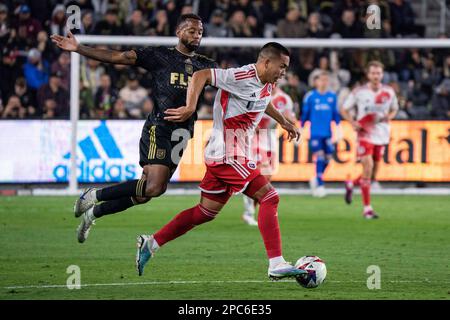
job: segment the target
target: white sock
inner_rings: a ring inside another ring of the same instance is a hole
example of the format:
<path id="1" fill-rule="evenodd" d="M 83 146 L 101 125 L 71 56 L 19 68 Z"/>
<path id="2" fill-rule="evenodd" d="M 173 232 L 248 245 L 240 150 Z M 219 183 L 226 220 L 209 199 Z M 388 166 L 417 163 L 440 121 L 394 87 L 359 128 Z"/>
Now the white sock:
<path id="1" fill-rule="evenodd" d="M 89 209 L 88 210 L 86 213 L 87 217 L 92 221 L 96 219 L 96 217 L 94 215 L 93 210 L 94 212 L 94 207 L 93 207 Z"/>
<path id="2" fill-rule="evenodd" d="M 245 214 L 252 216 L 255 214 L 255 210 L 254 201 L 253 199 L 244 195 L 243 198 L 245 210 Z"/>
<path id="3" fill-rule="evenodd" d="M 365 213 L 369 211 L 373 210 L 371 205 L 367 205 L 369 206 L 364 206 L 364 213 Z"/>
<path id="4" fill-rule="evenodd" d="M 95 201 L 93 202 L 98 202 L 98 200 L 96 196 L 97 188 L 96 190 L 95 188 L 90 191 L 90 197 Z"/>
<path id="5" fill-rule="evenodd" d="M 271 258 L 269 260 L 269 269 L 273 269 L 278 265 L 281 263 L 285 263 L 286 262 L 282 255 L 277 257 Z"/>
<path id="6" fill-rule="evenodd" d="M 153 236 L 151 236 L 153 240 L 154 241 L 151 241 L 150 251 L 151 250 L 153 252 L 157 251 L 160 247 L 156 240 L 156 239 L 153 238 Z"/>

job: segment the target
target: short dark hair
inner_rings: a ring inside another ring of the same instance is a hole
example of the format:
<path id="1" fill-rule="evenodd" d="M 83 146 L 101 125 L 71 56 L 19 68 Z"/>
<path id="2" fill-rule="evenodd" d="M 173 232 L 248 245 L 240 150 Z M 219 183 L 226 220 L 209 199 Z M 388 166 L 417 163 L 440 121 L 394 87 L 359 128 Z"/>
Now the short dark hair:
<path id="1" fill-rule="evenodd" d="M 201 23 L 202 21 L 201 17 L 195 14 L 191 13 L 188 14 L 184 14 L 179 17 L 177 21 L 176 27 L 177 27 L 187 20 L 191 19 L 200 21 Z"/>
<path id="2" fill-rule="evenodd" d="M 262 47 L 259 52 L 258 57 L 259 58 L 268 56 L 272 56 L 277 55 L 275 56 L 285 55 L 289 57 L 290 57 L 290 53 L 288 49 L 279 43 L 275 42 L 269 42 Z"/>

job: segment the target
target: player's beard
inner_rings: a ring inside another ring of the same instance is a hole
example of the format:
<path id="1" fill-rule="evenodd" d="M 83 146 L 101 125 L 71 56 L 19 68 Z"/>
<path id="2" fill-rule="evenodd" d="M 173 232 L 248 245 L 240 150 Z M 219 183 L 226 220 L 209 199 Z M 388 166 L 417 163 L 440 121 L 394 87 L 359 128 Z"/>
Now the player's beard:
<path id="1" fill-rule="evenodd" d="M 182 43 L 189 51 L 194 52 L 198 50 L 199 46 L 199 44 L 189 43 L 187 40 L 183 39 L 182 38 Z"/>

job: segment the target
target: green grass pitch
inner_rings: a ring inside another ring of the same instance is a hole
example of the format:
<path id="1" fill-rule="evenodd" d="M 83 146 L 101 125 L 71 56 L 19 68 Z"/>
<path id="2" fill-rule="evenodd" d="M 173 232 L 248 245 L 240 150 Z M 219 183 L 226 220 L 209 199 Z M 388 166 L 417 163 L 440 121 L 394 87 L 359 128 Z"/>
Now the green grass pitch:
<path id="1" fill-rule="evenodd" d="M 366 221 L 361 217 L 360 197 L 356 197 L 352 206 L 347 206 L 341 196 L 329 196 L 324 199 L 316 199 L 306 196 L 281 196 L 279 216 L 285 258 L 294 263 L 302 255 L 317 255 L 326 261 L 328 272 L 326 282 L 317 289 L 304 289 L 294 281 L 272 282 L 267 279 L 267 260 L 258 229 L 244 224 L 241 219 L 242 199 L 235 196 L 214 221 L 200 226 L 160 249 L 155 257 L 147 266 L 143 276 L 139 278 L 134 269 L 135 239 L 138 234 L 154 232 L 181 210 L 197 203 L 198 196 L 163 196 L 145 205 L 133 208 L 127 212 L 98 219 L 85 244 L 77 243 L 75 230 L 78 224 L 72 213 L 74 197 L 0 197 L 0 299 L 446 299 L 450 299 L 450 198 L 443 196 L 373 196 L 373 203 L 382 219 Z M 70 265 L 80 266 L 82 289 L 69 290 L 65 285 L 69 275 L 65 272 Z M 381 271 L 381 289 L 369 290 L 367 286 L 367 268 L 372 265 L 379 266 Z"/>

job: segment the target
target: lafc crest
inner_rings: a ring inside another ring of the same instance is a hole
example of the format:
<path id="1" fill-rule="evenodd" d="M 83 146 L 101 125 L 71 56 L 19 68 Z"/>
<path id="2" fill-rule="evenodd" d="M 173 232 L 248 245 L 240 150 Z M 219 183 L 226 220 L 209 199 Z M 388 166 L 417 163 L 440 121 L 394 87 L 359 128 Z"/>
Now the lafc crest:
<path id="1" fill-rule="evenodd" d="M 159 159 L 164 159 L 166 155 L 166 150 L 164 149 L 157 149 L 156 154 L 156 158 Z"/>

